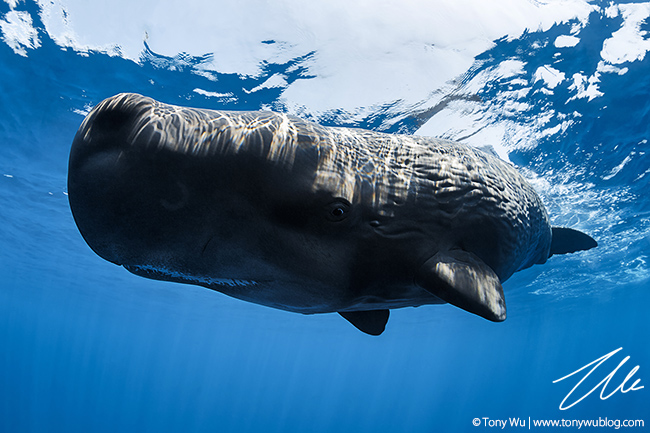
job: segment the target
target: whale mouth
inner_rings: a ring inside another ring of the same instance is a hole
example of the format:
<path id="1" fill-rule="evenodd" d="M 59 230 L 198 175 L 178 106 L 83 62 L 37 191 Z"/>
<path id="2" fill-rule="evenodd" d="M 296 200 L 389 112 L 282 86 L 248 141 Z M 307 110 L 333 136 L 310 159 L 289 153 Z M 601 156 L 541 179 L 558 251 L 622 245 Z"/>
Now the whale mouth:
<path id="1" fill-rule="evenodd" d="M 136 275 L 151 279 L 189 284 L 198 285 L 211 288 L 216 287 L 248 287 L 258 285 L 259 281 L 241 279 L 219 278 L 189 275 L 163 267 L 159 267 L 150 265 L 121 265 L 128 271 Z"/>

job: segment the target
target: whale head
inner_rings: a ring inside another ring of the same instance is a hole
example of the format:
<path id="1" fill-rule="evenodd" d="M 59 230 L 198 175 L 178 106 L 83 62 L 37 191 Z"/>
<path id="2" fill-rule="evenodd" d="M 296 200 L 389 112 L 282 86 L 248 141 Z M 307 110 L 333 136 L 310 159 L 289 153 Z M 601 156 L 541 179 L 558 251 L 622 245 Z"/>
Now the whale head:
<path id="1" fill-rule="evenodd" d="M 309 292 L 327 284 L 333 298 L 348 285 L 355 251 L 352 238 L 359 235 L 360 210 L 352 202 L 353 197 L 341 197 L 336 190 L 322 183 L 315 189 L 320 149 L 314 146 L 297 146 L 299 138 L 278 143 L 264 135 L 283 129 L 283 119 L 271 113 L 267 116 L 242 112 L 232 116 L 220 116 L 218 112 L 179 110 L 138 95 L 123 94 L 103 101 L 84 120 L 73 142 L 69 164 L 68 193 L 74 219 L 84 239 L 98 255 L 137 274 L 152 278 L 199 284 L 245 298 L 260 296 L 244 292 L 264 283 L 302 284 L 312 287 L 304 290 L 306 300 L 285 301 L 306 305 L 311 301 Z M 261 302 L 285 307 L 282 299 Z"/>

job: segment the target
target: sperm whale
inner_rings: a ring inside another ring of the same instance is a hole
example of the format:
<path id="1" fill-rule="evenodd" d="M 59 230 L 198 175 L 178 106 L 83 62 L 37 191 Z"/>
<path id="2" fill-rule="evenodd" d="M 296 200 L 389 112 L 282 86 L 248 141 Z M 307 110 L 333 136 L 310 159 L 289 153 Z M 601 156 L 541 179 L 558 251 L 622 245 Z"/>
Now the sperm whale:
<path id="1" fill-rule="evenodd" d="M 326 127 L 288 115 L 265 111 L 220 111 L 173 106 L 136 94 L 120 94 L 100 102 L 83 121 L 73 141 L 69 160 L 68 193 L 73 217 L 86 243 L 101 257 L 143 277 L 204 286 L 242 300 L 299 313 L 338 313 L 363 332 L 376 336 L 383 332 L 392 308 L 448 303 L 493 321 L 506 320 L 506 307 L 502 284 L 515 272 L 546 261 L 552 255 L 591 249 L 598 244 L 586 234 L 569 228 L 552 227 L 541 199 L 521 174 L 510 164 L 476 148 L 436 138 L 388 134 L 359 129 Z"/>

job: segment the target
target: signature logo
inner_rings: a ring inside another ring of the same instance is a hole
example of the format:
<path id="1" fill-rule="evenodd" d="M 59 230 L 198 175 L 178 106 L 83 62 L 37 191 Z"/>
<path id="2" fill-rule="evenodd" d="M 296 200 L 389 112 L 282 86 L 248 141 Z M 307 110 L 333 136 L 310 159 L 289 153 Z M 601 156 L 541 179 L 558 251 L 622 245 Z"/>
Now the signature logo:
<path id="1" fill-rule="evenodd" d="M 559 409 L 566 410 L 576 405 L 598 389 L 601 388 L 600 395 L 600 400 L 606 400 L 617 392 L 626 393 L 632 391 L 637 391 L 645 387 L 639 385 L 641 380 L 637 378 L 631 385 L 627 385 L 634 377 L 640 367 L 638 365 L 632 368 L 621 383 L 612 391 L 608 394 L 605 393 L 614 376 L 631 357 L 627 355 L 620 363 L 595 386 L 590 390 L 580 396 L 579 393 L 585 391 L 580 387 L 591 375 L 601 373 L 602 370 L 595 373 L 600 367 L 603 364 L 624 348 L 621 347 L 613 351 L 560 378 L 553 381 L 553 383 L 557 383 L 577 374 L 591 367 L 592 367 L 577 383 L 565 397 L 560 404 Z M 574 401 L 569 400 L 577 391 L 578 393 Z"/>

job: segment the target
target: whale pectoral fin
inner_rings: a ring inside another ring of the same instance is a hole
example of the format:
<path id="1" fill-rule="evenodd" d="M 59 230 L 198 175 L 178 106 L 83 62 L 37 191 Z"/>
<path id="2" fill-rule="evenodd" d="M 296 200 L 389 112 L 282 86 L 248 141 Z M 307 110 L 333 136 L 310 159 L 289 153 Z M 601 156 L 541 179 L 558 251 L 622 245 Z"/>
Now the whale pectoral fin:
<path id="1" fill-rule="evenodd" d="M 577 230 L 561 227 L 552 227 L 552 238 L 549 256 L 550 257 L 555 254 L 561 254 L 572 253 L 578 251 L 587 250 L 595 247 L 598 245 L 596 241 L 588 235 Z"/>
<path id="2" fill-rule="evenodd" d="M 367 311 L 361 311 L 339 312 L 340 315 L 358 329 L 363 332 L 370 335 L 377 336 L 383 333 L 389 317 L 389 310 L 369 310 Z"/>
<path id="3" fill-rule="evenodd" d="M 495 272 L 478 257 L 472 253 L 458 249 L 438 253 L 424 263 L 421 267 L 416 277 L 417 284 L 434 295 L 451 304 L 492 321 L 503 321 L 506 317 L 506 308 L 503 290 L 499 279 Z"/>

